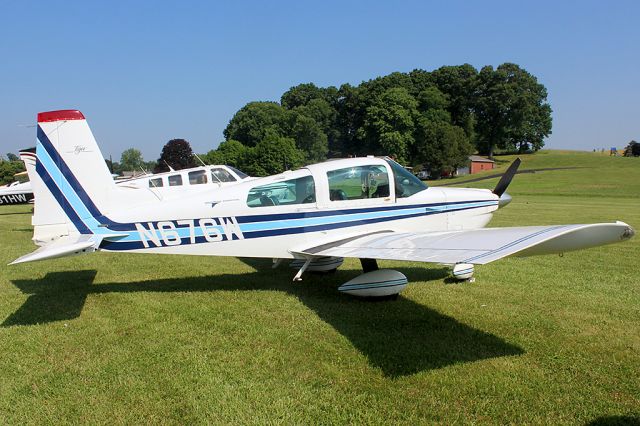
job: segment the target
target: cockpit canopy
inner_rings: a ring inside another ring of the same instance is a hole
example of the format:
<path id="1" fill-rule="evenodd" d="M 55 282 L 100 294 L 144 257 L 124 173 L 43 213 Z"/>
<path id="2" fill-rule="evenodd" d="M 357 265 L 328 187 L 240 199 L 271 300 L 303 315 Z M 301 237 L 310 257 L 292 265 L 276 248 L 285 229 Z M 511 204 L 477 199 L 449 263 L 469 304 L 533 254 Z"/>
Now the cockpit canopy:
<path id="1" fill-rule="evenodd" d="M 338 163 L 330 162 L 311 166 L 292 172 L 286 172 L 282 175 L 266 178 L 268 183 L 258 183 L 249 189 L 246 200 L 247 207 L 263 207 L 304 204 L 319 202 L 337 202 L 363 200 L 357 202 L 368 205 L 378 199 L 381 203 L 392 202 L 391 196 L 395 193 L 395 198 L 407 198 L 429 187 L 396 162 L 388 158 L 360 159 L 350 161 L 342 160 Z M 322 191 L 316 195 L 316 190 Z"/>

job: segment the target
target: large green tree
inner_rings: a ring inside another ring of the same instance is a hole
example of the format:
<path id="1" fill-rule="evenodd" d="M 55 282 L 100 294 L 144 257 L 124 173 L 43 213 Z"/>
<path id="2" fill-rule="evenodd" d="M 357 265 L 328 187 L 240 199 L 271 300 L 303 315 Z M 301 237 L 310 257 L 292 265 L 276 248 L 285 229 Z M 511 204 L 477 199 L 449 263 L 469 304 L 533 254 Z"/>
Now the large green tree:
<path id="1" fill-rule="evenodd" d="M 290 130 L 289 134 L 294 140 L 296 145 L 304 154 L 306 161 L 311 162 L 318 162 L 323 161 L 327 158 L 328 146 L 327 137 L 318 123 L 311 117 L 293 111 L 290 116 Z"/>
<path id="2" fill-rule="evenodd" d="M 296 147 L 295 142 L 292 138 L 282 137 L 276 132 L 270 129 L 265 136 L 255 147 L 249 148 L 243 169 L 244 171 L 253 176 L 262 176 L 280 173 L 286 170 L 301 167 L 304 161 L 304 153 Z"/>
<path id="3" fill-rule="evenodd" d="M 325 126 L 329 126 L 332 119 L 332 109 L 326 100 L 320 97 L 310 98 L 314 93 L 321 97 L 323 92 L 311 85 L 303 85 L 304 96 L 290 96 L 289 105 L 294 105 L 292 110 L 288 110 L 276 103 L 270 102 L 253 102 L 248 104 L 236 113 L 224 132 L 225 138 L 236 140 L 247 147 L 255 147 L 269 135 L 271 141 L 277 136 L 294 140 L 297 149 L 304 153 L 304 159 L 311 162 L 323 161 L 327 157 L 328 147 L 328 138 L 321 125 L 317 122 L 315 117 L 319 118 Z M 309 86 L 315 88 L 309 95 Z M 295 87 L 286 93 L 295 92 Z"/>
<path id="4" fill-rule="evenodd" d="M 18 160 L 16 161 L 12 161 L 0 160 L 0 185 L 4 185 L 10 183 L 14 181 L 14 175 L 25 170 L 24 163 Z"/>
<path id="5" fill-rule="evenodd" d="M 415 141 L 414 137 L 415 121 L 419 114 L 418 109 L 418 103 L 405 88 L 396 87 L 388 89 L 380 95 L 376 102 L 367 109 L 364 127 L 367 134 L 367 146 L 371 153 L 389 155 L 402 164 L 407 162 Z"/>
<path id="6" fill-rule="evenodd" d="M 229 140 L 221 143 L 216 150 L 212 150 L 203 156 L 203 160 L 208 164 L 223 165 L 228 165 L 243 169 L 250 148 L 234 140 Z"/>
<path id="7" fill-rule="evenodd" d="M 478 79 L 474 95 L 474 108 L 476 119 L 477 146 L 479 151 L 492 157 L 496 148 L 507 149 L 522 148 L 526 145 L 532 149 L 537 150 L 544 146 L 544 138 L 551 133 L 551 106 L 546 102 L 547 96 L 546 88 L 542 84 L 538 83 L 536 78 L 516 64 L 506 63 L 494 69 L 490 66 L 483 67 L 478 75 Z"/>
<path id="8" fill-rule="evenodd" d="M 478 72 L 474 67 L 469 64 L 454 66 L 444 66 L 437 69 L 430 73 L 430 78 L 433 83 L 447 98 L 448 104 L 447 109 L 451 115 L 451 123 L 464 129 L 467 136 L 472 136 L 474 127 L 473 106 L 473 95 L 477 79 Z"/>
<path id="9" fill-rule="evenodd" d="M 297 107 L 306 105 L 311 101 L 315 99 L 325 99 L 325 89 L 320 88 L 312 83 L 305 83 L 292 87 L 281 96 L 281 105 L 287 109 L 292 109 Z"/>
<path id="10" fill-rule="evenodd" d="M 322 148 L 324 152 L 320 158 L 317 154 L 317 149 L 307 157 L 312 158 L 325 159 L 327 156 L 340 155 L 339 137 L 339 133 L 336 122 L 337 118 L 338 89 L 332 86 L 325 88 L 319 88 L 312 83 L 305 83 L 291 88 L 281 96 L 281 105 L 285 108 L 300 115 L 311 118 L 315 121 L 326 138 L 327 149 Z M 308 142 L 299 139 L 299 135 L 291 134 L 296 140 L 298 147 L 304 150 Z"/>
<path id="11" fill-rule="evenodd" d="M 435 86 L 428 86 L 418 94 L 420 117 L 416 124 L 415 139 L 415 147 L 412 157 L 412 164 L 422 166 L 430 170 L 433 176 L 439 176 L 443 172 L 451 172 L 468 162 L 468 155 L 472 153 L 474 149 L 466 132 L 463 127 L 453 124 L 450 111 L 450 98 L 442 92 Z"/>
<path id="12" fill-rule="evenodd" d="M 469 154 L 473 152 L 473 147 L 464 131 L 461 127 L 453 125 L 444 120 L 432 119 L 426 116 L 422 116 L 418 122 L 416 138 L 421 142 L 416 144 L 416 151 L 414 159 L 414 164 L 420 164 L 426 167 L 430 171 L 432 176 L 439 176 L 444 172 L 454 172 L 457 168 L 467 164 Z"/>
<path id="13" fill-rule="evenodd" d="M 139 171 L 145 167 L 145 163 L 142 154 L 140 150 L 133 148 L 129 148 L 121 153 L 120 165 L 120 169 L 128 171 Z"/>
<path id="14" fill-rule="evenodd" d="M 347 83 L 342 85 L 338 92 L 338 101 L 336 105 L 337 116 L 336 121 L 336 126 L 339 139 L 337 144 L 341 149 L 341 156 L 347 156 L 360 153 L 366 150 L 362 147 L 365 134 L 363 128 L 366 112 L 367 105 L 364 101 L 363 91 Z"/>
<path id="15" fill-rule="evenodd" d="M 273 102 L 250 102 L 238 111 L 231 120 L 223 132 L 226 140 L 236 140 L 246 146 L 252 147 L 264 139 L 268 131 L 275 132 L 280 135 L 285 135 L 284 127 L 287 125 L 287 111 L 277 103 Z"/>

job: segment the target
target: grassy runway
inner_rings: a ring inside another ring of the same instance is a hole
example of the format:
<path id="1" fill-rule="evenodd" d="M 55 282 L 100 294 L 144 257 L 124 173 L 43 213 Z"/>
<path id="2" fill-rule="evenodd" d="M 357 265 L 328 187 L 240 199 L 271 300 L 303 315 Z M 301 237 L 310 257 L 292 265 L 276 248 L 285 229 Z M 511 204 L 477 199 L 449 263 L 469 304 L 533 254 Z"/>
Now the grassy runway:
<path id="1" fill-rule="evenodd" d="M 24 424 L 117 423 L 393 423 L 572 424 L 640 418 L 640 236 L 630 242 L 557 256 L 507 259 L 476 268 L 476 283 L 454 284 L 447 280 L 447 271 L 435 265 L 383 261 L 380 266 L 402 270 L 412 283 L 397 301 L 366 302 L 337 293 L 337 286 L 361 273 L 358 260 L 348 260 L 336 274 L 325 276 L 307 274 L 302 283 L 291 283 L 294 272 L 285 267 L 271 271 L 270 261 L 217 258 L 100 253 L 0 268 L 0 423 Z M 523 158 L 522 168 L 585 167 L 518 175 L 509 190 L 515 201 L 495 215 L 492 226 L 526 225 L 624 220 L 640 231 L 640 159 L 611 158 L 597 154 L 547 151 Z M 32 251 L 29 207 L 0 207 L 0 264 Z M 493 188 L 497 178 L 468 185 Z M 504 169 L 510 157 L 499 164 Z"/>

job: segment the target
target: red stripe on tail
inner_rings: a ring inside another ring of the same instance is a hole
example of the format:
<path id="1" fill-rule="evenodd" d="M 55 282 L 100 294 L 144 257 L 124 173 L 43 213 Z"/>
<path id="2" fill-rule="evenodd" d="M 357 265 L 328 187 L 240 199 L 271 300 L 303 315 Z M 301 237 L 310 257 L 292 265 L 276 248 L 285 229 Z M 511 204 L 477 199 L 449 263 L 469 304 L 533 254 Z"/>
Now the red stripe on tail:
<path id="1" fill-rule="evenodd" d="M 78 110 L 57 110 L 59 111 L 40 112 L 37 116 L 37 123 L 46 122 L 50 122 L 68 120 L 84 120 L 85 118 L 83 114 Z"/>

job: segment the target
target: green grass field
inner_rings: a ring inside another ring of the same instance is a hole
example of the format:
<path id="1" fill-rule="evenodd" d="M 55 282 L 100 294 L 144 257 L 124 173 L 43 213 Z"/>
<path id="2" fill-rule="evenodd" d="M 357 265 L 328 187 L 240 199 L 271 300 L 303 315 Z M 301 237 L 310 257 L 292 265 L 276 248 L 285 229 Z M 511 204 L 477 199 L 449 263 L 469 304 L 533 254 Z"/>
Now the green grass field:
<path id="1" fill-rule="evenodd" d="M 338 294 L 337 286 L 360 273 L 359 262 L 349 259 L 335 275 L 306 275 L 302 283 L 291 283 L 294 272 L 285 267 L 271 271 L 269 261 L 177 256 L 129 255 L 102 253 L 1 268 L 0 277 L 0 424 L 151 423 L 305 423 L 580 424 L 640 419 L 640 237 L 626 243 L 555 256 L 507 259 L 477 268 L 475 283 L 454 284 L 447 279 L 447 271 L 435 265 L 383 261 L 380 266 L 400 269 L 412 282 L 397 301 L 369 302 Z M 545 151 L 523 157 L 522 169 L 579 166 L 583 168 L 517 175 L 509 190 L 515 201 L 495 215 L 492 226 L 593 222 L 623 220 L 640 230 L 640 159 L 612 158 L 596 154 Z M 29 207 L 0 207 L 0 264 L 32 251 Z M 493 188 L 497 178 L 468 185 Z M 502 170 L 513 157 L 500 157 Z M 438 182 L 463 184 L 468 178 Z"/>

